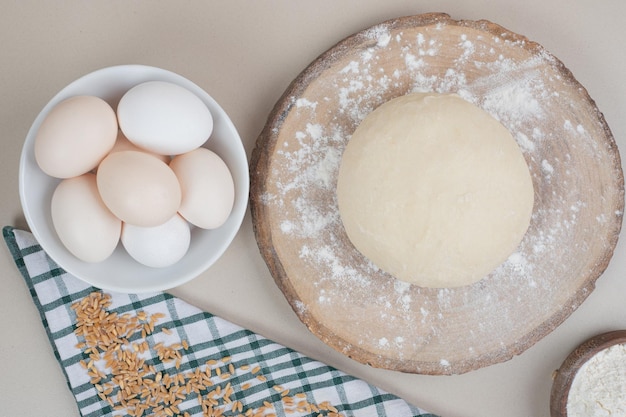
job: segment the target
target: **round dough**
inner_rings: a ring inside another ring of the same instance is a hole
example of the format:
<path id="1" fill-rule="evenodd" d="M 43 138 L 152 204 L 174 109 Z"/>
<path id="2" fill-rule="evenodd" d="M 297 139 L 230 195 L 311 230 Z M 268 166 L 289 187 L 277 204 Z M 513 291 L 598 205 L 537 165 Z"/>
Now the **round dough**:
<path id="1" fill-rule="evenodd" d="M 486 112 L 456 95 L 415 93 L 399 97 L 382 105 L 366 117 L 358 127 L 348 143 L 343 155 L 338 177 L 337 194 L 340 215 L 349 239 L 358 250 L 380 268 L 401 280 L 424 287 L 439 288 L 468 285 L 482 279 L 508 258 L 516 249 L 529 226 L 534 200 L 534 190 L 529 170 L 519 147 L 508 130 Z"/>

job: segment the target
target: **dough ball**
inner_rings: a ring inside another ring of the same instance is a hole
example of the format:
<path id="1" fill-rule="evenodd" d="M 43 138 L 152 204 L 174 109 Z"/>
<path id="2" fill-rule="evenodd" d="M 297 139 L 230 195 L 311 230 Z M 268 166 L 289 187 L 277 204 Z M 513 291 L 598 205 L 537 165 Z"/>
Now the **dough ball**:
<path id="1" fill-rule="evenodd" d="M 514 252 L 529 226 L 534 200 L 534 190 L 529 170 L 519 147 L 508 130 L 486 112 L 456 95 L 415 93 L 396 98 L 382 105 L 366 117 L 354 132 L 343 154 L 338 177 L 337 194 L 340 215 L 349 239 L 358 250 L 380 268 L 401 280 L 424 287 L 439 288 L 468 285 L 483 279 Z"/>

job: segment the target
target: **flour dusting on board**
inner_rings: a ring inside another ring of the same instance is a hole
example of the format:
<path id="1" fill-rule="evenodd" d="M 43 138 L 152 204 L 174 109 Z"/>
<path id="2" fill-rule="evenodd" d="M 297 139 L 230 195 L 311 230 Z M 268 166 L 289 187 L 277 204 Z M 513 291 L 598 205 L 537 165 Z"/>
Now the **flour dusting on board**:
<path id="1" fill-rule="evenodd" d="M 561 168 L 571 162 L 565 157 L 554 159 L 546 149 L 550 142 L 566 139 L 579 151 L 580 147 L 592 158 L 606 158 L 604 149 L 589 145 L 590 132 L 568 120 L 546 123 L 561 94 L 544 80 L 560 76 L 553 68 L 554 58 L 541 50 L 517 60 L 507 57 L 506 51 L 522 47 L 525 41 L 494 38 L 486 43 L 484 33 L 477 34 L 469 28 L 458 37 L 456 46 L 445 45 L 446 67 L 437 66 L 444 49 L 439 25 L 410 36 L 402 31 L 394 32 L 384 25 L 378 25 L 363 34 L 369 46 L 326 70 L 325 84 L 313 85 L 293 101 L 292 111 L 297 129 L 290 135 L 279 135 L 270 180 L 276 186 L 261 199 L 268 207 L 272 207 L 286 246 L 293 242 L 303 270 L 314 271 L 306 283 L 318 296 L 297 301 L 299 313 L 315 310 L 316 314 L 324 314 L 324 305 L 345 303 L 345 322 L 352 321 L 355 333 L 362 332 L 354 344 L 384 355 L 390 350 L 400 357 L 410 357 L 435 341 L 460 345 L 471 355 L 485 355 L 481 350 L 495 342 L 485 338 L 503 337 L 514 330 L 518 308 L 498 302 L 506 294 L 515 293 L 517 301 L 529 311 L 541 311 L 545 299 L 563 303 L 568 299 L 552 276 L 566 270 L 571 259 L 551 259 L 552 248 L 576 240 L 578 220 L 591 205 L 579 191 L 553 185 L 575 181 L 577 173 Z M 528 163 L 538 197 L 529 231 L 517 251 L 488 277 L 470 288 L 450 289 L 424 289 L 397 280 L 385 274 L 347 243 L 337 206 L 335 187 L 343 150 L 356 126 L 375 108 L 393 97 L 411 92 L 454 93 L 485 110 L 507 127 L 517 141 Z M 446 311 L 467 307 L 468 326 L 461 325 L 451 337 L 445 319 Z M 430 358 L 442 368 L 449 369 L 455 357 Z M 361 320 L 381 320 L 378 330 L 363 330 Z M 381 57 L 381 52 L 390 49 L 398 52 L 392 66 Z M 357 300 L 368 299 L 367 304 L 352 310 L 350 306 Z M 599 219 L 622 213 L 603 213 Z M 539 315 L 527 320 L 544 320 Z"/>

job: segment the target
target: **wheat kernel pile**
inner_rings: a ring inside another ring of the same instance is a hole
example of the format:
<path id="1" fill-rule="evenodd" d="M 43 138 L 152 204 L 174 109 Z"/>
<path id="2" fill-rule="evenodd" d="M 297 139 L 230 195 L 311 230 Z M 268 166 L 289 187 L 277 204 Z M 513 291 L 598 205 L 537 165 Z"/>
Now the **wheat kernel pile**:
<path id="1" fill-rule="evenodd" d="M 191 417 L 190 412 L 180 410 L 181 403 L 196 398 L 204 417 L 276 417 L 275 404 L 266 399 L 261 407 L 251 408 L 238 398 L 246 397 L 242 392 L 250 388 L 252 383 L 248 382 L 236 387 L 231 378 L 249 373 L 262 383 L 267 380 L 258 365 L 241 364 L 235 365 L 229 356 L 207 361 L 204 365 L 188 371 L 180 371 L 184 351 L 190 348 L 186 340 L 168 345 L 162 343 L 150 344 L 146 336 L 154 334 L 157 322 L 164 317 L 163 313 L 148 314 L 142 310 L 134 314 L 126 313 L 121 315 L 110 311 L 111 296 L 96 290 L 71 306 L 76 315 L 75 334 L 80 342 L 75 346 L 81 350 L 85 359 L 80 361 L 102 401 L 107 402 L 112 409 L 132 417 L 150 416 L 159 417 Z M 279 396 L 282 407 L 287 414 L 312 414 L 317 417 L 345 417 L 327 401 L 316 404 L 309 402 L 305 393 L 294 393 L 277 384 L 272 387 Z M 167 370 L 157 371 L 154 365 L 147 362 L 145 358 L 155 355 L 163 364 L 172 364 Z M 172 335 L 172 330 L 161 326 L 160 331 L 167 335 Z"/>

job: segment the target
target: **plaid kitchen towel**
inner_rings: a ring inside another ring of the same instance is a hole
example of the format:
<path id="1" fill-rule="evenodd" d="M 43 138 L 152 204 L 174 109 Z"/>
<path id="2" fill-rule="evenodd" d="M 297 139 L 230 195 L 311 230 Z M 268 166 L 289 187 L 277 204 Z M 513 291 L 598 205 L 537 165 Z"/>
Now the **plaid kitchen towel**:
<path id="1" fill-rule="evenodd" d="M 15 262 L 24 277 L 36 305 L 53 348 L 83 417 L 114 416 L 198 417 L 202 416 L 283 417 L 313 416 L 396 417 L 416 416 L 435 417 L 391 394 L 211 314 L 200 310 L 167 293 L 140 294 L 106 293 L 79 280 L 58 267 L 44 252 L 31 233 L 5 226 L 3 235 Z"/>

